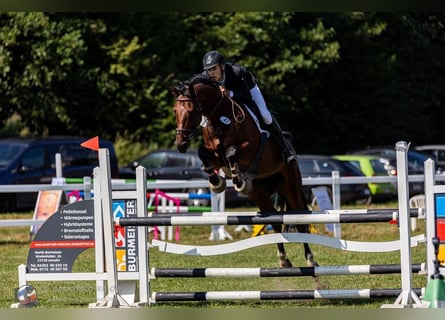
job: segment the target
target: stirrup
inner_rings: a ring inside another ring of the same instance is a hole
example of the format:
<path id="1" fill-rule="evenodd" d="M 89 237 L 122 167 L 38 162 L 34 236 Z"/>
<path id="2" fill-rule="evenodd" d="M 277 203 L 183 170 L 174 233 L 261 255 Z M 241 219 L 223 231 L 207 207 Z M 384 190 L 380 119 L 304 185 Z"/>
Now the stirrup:
<path id="1" fill-rule="evenodd" d="M 297 156 L 294 151 L 290 148 L 288 147 L 284 147 L 283 150 L 283 157 L 287 164 L 290 164 L 293 160 L 297 161 Z"/>
<path id="2" fill-rule="evenodd" d="M 294 160 L 296 161 L 297 160 L 297 156 L 293 153 L 288 151 L 291 151 L 290 150 L 282 152 L 287 164 L 289 164 Z"/>
<path id="3" fill-rule="evenodd" d="M 294 155 L 290 155 L 292 156 L 287 157 L 286 161 L 288 165 L 289 164 L 294 160 L 297 161 L 297 157 Z"/>

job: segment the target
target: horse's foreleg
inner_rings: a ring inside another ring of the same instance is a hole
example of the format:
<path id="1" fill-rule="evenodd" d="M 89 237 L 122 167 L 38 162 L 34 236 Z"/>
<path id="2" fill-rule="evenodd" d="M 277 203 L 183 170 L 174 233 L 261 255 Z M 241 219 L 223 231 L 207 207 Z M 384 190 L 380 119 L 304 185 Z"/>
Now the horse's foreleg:
<path id="1" fill-rule="evenodd" d="M 208 171 L 207 172 L 204 168 L 204 171 L 209 174 L 208 179 L 209 179 L 209 183 L 211 190 L 215 193 L 220 193 L 226 190 L 226 180 L 222 178 L 219 174 L 216 173 L 214 168 L 212 168 Z"/>
<path id="2" fill-rule="evenodd" d="M 226 188 L 226 182 L 217 172 L 215 166 L 211 165 L 210 159 L 210 155 L 209 150 L 201 146 L 198 150 L 198 155 L 202 162 L 203 162 L 203 166 L 202 170 L 208 174 L 209 183 L 211 188 L 213 192 L 218 193 L 219 193 L 223 192 Z"/>
<path id="3" fill-rule="evenodd" d="M 237 156 L 237 150 L 235 146 L 229 146 L 226 150 L 225 156 L 228 161 L 234 186 L 235 190 L 239 192 L 244 192 L 246 188 L 246 184 L 244 180 L 241 176 L 240 174 Z"/>

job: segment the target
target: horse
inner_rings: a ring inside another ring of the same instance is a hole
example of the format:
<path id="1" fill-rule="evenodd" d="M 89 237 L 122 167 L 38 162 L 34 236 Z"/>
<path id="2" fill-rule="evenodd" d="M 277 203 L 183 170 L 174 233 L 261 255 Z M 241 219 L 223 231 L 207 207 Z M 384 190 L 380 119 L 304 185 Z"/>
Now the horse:
<path id="1" fill-rule="evenodd" d="M 260 127 L 258 119 L 250 109 L 222 93 L 217 83 L 203 75 L 196 75 L 189 80 L 169 88 L 175 97 L 175 103 L 173 109 L 176 119 L 176 136 L 175 143 L 178 151 L 183 153 L 187 151 L 194 136 L 201 130 L 203 138 L 203 144 L 198 148 L 198 153 L 203 165 L 203 169 L 208 175 L 210 189 L 218 194 L 226 189 L 226 177 L 231 178 L 236 191 L 246 194 L 258 207 L 260 212 L 277 213 L 277 198 L 282 210 L 299 211 L 307 211 L 307 203 L 303 193 L 301 173 L 298 166 L 297 159 L 287 163 L 283 157 L 279 145 L 271 138 L 269 133 Z M 283 243 L 278 243 L 277 248 L 280 267 L 293 267 L 288 258 Z M 304 243 L 304 255 L 308 266 L 318 266 L 308 244 Z M 310 225 L 295 225 L 298 231 L 304 233 L 310 233 Z M 280 223 L 272 226 L 275 233 L 287 232 Z M 219 174 L 222 170 L 224 177 Z"/>

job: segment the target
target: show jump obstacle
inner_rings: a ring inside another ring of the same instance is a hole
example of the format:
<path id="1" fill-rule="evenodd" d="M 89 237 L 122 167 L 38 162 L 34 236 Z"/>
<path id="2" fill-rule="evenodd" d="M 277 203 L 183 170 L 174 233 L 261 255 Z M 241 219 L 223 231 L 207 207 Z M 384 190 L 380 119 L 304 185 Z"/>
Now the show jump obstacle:
<path id="1" fill-rule="evenodd" d="M 436 235 L 434 206 L 438 193 L 445 195 L 445 186 L 434 186 L 434 172 L 429 168 L 426 177 L 427 200 L 426 205 L 426 235 L 411 237 L 410 218 L 423 217 L 423 209 L 409 209 L 407 162 L 408 144 L 404 141 L 396 143 L 398 179 L 398 210 L 332 210 L 321 215 L 308 215 L 303 212 L 288 212 L 284 215 L 265 213 L 239 212 L 235 213 L 217 212 L 158 214 L 148 214 L 147 209 L 145 168 L 139 167 L 136 171 L 136 190 L 113 191 L 111 187 L 109 158 L 107 149 L 99 149 L 99 167 L 94 170 L 94 199 L 74 203 L 62 208 L 43 224 L 31 246 L 27 265 L 19 265 L 19 286 L 35 281 L 85 280 L 96 281 L 97 301 L 89 307 L 136 307 L 166 301 L 232 300 L 253 299 L 263 300 L 280 299 L 353 298 L 396 297 L 394 304 L 381 306 L 394 308 L 407 307 L 424 307 L 421 297 L 424 290 L 412 286 L 412 273 L 425 270 L 424 264 L 412 264 L 411 248 L 421 242 L 427 242 L 426 268 L 428 279 L 435 270 L 431 263 L 435 258 L 431 239 Z M 400 251 L 400 265 L 329 266 L 309 268 L 197 268 L 184 269 L 168 268 L 159 269 L 150 268 L 148 253 L 149 247 L 155 247 L 164 252 L 201 256 L 231 253 L 250 248 L 278 242 L 301 242 L 314 243 L 349 251 L 373 252 Z M 232 225 L 269 224 L 387 222 L 397 220 L 400 232 L 400 240 L 388 242 L 357 242 L 311 234 L 286 233 L 265 235 L 230 243 L 207 246 L 193 246 L 154 240 L 148 245 L 147 231 L 149 226 L 207 225 L 211 226 Z M 157 278 L 168 277 L 265 277 L 355 274 L 382 274 L 401 273 L 401 289 L 383 289 L 280 291 L 163 292 L 150 292 L 150 282 Z M 74 273 L 70 269 L 79 252 L 95 246 L 96 258 L 96 272 L 86 273 Z M 429 159 L 425 168 L 433 167 Z M 74 225 L 82 227 L 74 230 Z"/>

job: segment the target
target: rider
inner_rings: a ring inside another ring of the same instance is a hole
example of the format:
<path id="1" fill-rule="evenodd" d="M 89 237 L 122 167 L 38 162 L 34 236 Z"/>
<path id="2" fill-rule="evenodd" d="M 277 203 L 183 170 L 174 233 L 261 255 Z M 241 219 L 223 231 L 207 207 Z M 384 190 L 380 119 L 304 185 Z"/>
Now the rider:
<path id="1" fill-rule="evenodd" d="M 218 82 L 223 93 L 228 96 L 241 103 L 246 104 L 251 107 L 258 118 L 258 111 L 267 128 L 282 149 L 284 157 L 288 163 L 297 158 L 295 152 L 290 142 L 285 139 L 278 123 L 268 109 L 262 94 L 252 73 L 242 66 L 235 64 L 226 62 L 222 54 L 217 51 L 208 51 L 203 58 L 203 74 L 207 74 L 214 81 Z"/>

